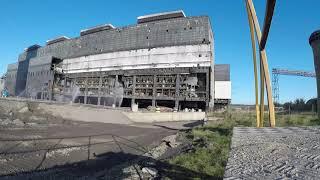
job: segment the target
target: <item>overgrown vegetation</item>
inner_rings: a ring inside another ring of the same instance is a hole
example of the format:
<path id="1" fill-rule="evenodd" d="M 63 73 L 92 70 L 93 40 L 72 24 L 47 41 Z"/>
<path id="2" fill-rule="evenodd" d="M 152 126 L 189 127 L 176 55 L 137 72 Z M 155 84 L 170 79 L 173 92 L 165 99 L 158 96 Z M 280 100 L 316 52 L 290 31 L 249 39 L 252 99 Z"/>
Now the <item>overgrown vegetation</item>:
<path id="1" fill-rule="evenodd" d="M 183 167 L 199 173 L 208 175 L 214 178 L 222 179 L 223 177 L 225 167 L 227 163 L 228 155 L 230 147 L 233 127 L 238 126 L 243 126 L 256 127 L 256 116 L 254 112 L 234 111 L 229 112 L 209 114 L 212 116 L 221 118 L 221 120 L 211 122 L 203 127 L 198 127 L 191 130 L 183 135 L 193 143 L 193 150 L 175 157 L 169 161 L 169 163 Z M 320 125 L 320 122 L 313 113 L 302 113 L 298 114 L 276 114 L 277 126 L 309 126 Z M 266 112 L 265 117 L 265 125 L 268 126 L 267 123 L 268 114 Z M 199 179 L 206 179 L 203 177 L 199 177 Z M 185 177 L 177 177 L 180 178 L 187 178 Z"/>

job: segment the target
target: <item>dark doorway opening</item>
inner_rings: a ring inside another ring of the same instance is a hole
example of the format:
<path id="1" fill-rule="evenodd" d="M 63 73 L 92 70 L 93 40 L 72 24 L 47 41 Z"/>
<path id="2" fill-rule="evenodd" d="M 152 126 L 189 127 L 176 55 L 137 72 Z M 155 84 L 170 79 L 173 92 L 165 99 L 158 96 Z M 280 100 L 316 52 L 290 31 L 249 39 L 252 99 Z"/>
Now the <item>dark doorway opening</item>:
<path id="1" fill-rule="evenodd" d="M 87 104 L 98 105 L 98 97 L 87 97 Z"/>
<path id="2" fill-rule="evenodd" d="M 78 96 L 74 101 L 74 103 L 79 103 L 83 104 L 84 102 L 84 96 Z"/>
<path id="3" fill-rule="evenodd" d="M 129 98 L 123 98 L 122 104 L 121 107 L 131 107 L 131 99 Z"/>
<path id="4" fill-rule="evenodd" d="M 156 106 L 161 106 L 165 107 L 174 108 L 175 106 L 175 101 L 171 100 L 156 100 Z"/>
<path id="5" fill-rule="evenodd" d="M 152 105 L 152 100 L 148 99 L 136 99 L 135 101 L 138 105 L 139 108 L 147 108 L 147 107 Z"/>

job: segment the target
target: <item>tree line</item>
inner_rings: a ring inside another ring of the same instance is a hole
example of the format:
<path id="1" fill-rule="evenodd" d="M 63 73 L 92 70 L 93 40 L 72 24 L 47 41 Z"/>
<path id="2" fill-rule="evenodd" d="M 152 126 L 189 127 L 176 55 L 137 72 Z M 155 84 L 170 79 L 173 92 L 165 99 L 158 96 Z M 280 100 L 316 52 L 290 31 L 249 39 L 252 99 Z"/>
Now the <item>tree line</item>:
<path id="1" fill-rule="evenodd" d="M 317 109 L 316 106 L 317 104 L 315 99 L 310 100 L 306 102 L 303 98 L 298 98 L 293 101 L 287 102 L 286 102 L 282 104 L 275 102 L 275 107 L 282 107 L 284 110 L 289 111 L 301 112 L 306 111 L 315 111 Z"/>

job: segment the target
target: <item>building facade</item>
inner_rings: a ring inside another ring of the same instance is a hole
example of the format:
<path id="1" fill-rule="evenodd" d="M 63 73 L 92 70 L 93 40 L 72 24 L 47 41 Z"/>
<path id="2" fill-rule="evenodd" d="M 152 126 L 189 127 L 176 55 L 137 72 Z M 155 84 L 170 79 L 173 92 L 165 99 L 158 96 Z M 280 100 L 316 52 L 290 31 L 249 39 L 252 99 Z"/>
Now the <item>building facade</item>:
<path id="1" fill-rule="evenodd" d="M 179 109 L 190 108 L 198 108 L 205 109 L 214 107 L 215 102 L 214 47 L 214 39 L 209 18 L 206 16 L 186 17 L 183 11 L 168 12 L 137 17 L 137 24 L 129 26 L 117 28 L 109 24 L 99 26 L 80 31 L 80 36 L 72 39 L 63 36 L 52 40 L 48 40 L 45 46 L 34 45 L 27 48 L 19 55 L 18 62 L 8 66 L 6 86 L 11 96 L 22 96 L 30 98 L 63 101 L 72 101 L 76 103 L 103 105 L 129 106 L 133 103 L 137 103 L 141 106 L 166 106 Z M 229 65 L 227 69 L 229 74 Z"/>

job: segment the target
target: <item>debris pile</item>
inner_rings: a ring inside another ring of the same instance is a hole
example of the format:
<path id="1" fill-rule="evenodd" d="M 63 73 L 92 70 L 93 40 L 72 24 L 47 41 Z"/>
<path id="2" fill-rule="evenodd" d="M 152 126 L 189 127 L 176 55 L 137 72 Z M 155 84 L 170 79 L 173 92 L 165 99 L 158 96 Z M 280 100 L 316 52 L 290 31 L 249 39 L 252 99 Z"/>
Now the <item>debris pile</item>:
<path id="1" fill-rule="evenodd" d="M 163 112 L 173 112 L 173 108 L 162 106 L 158 106 L 156 107 L 152 106 L 148 106 L 147 109 L 149 111 L 154 112 L 158 111 Z"/>

